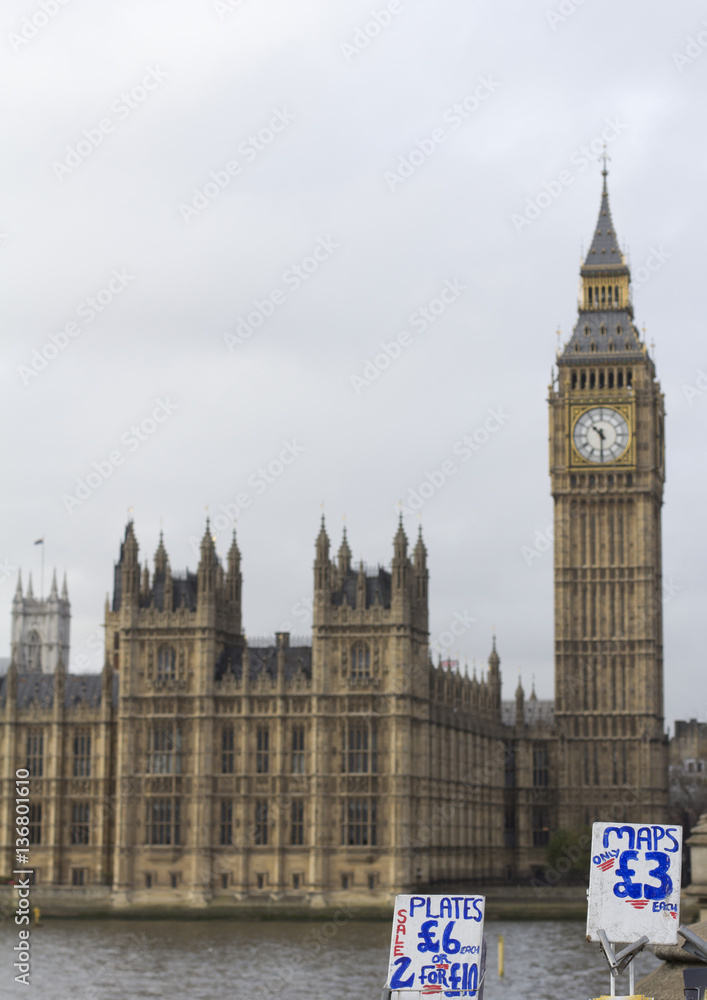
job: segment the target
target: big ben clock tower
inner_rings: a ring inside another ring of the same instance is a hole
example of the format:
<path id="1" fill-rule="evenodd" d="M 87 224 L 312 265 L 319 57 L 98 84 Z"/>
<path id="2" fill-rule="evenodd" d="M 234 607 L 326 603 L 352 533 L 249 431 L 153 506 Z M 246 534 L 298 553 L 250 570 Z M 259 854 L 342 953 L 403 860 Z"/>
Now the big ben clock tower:
<path id="1" fill-rule="evenodd" d="M 629 269 L 618 242 L 610 213 L 605 166 L 599 217 L 588 254 L 582 266 L 579 314 L 572 336 L 558 357 L 558 376 L 550 394 L 550 462 L 555 530 L 555 707 L 558 738 L 558 827 L 575 828 L 595 820 L 660 821 L 667 815 L 667 743 L 663 733 L 661 511 L 665 475 L 663 398 L 652 361 L 633 321 Z"/>

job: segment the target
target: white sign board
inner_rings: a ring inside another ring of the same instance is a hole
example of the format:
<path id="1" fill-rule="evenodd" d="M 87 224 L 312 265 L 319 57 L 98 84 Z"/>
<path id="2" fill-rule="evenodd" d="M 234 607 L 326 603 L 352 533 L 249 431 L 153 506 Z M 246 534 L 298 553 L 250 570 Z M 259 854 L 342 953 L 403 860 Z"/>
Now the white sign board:
<path id="1" fill-rule="evenodd" d="M 405 991 L 448 997 L 476 997 L 483 981 L 483 933 L 485 900 L 484 896 L 400 895 L 396 897 L 387 985 L 392 991 Z"/>
<path id="2" fill-rule="evenodd" d="M 587 940 L 599 941 L 598 931 L 603 929 L 611 943 L 631 943 L 646 934 L 651 944 L 677 944 L 681 880 L 682 827 L 654 824 L 647 825 L 615 823 L 593 823 L 592 850 L 587 921 Z"/>

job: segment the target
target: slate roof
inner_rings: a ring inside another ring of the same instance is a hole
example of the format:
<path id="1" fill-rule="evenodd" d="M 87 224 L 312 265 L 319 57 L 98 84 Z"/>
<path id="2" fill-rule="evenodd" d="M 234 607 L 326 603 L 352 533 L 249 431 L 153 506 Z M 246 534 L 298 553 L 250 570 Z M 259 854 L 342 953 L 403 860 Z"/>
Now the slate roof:
<path id="1" fill-rule="evenodd" d="M 273 680 L 277 675 L 277 661 L 278 649 L 276 645 L 248 646 L 249 667 L 249 679 L 254 680 L 266 672 Z M 311 646 L 288 646 L 284 648 L 285 660 L 285 679 L 290 680 L 299 670 L 303 671 L 306 677 L 311 678 L 312 654 Z M 242 666 L 243 645 L 231 645 L 224 648 L 216 664 L 215 676 L 218 681 L 228 673 L 233 674 L 236 679 L 241 680 L 243 671 Z"/>
<path id="2" fill-rule="evenodd" d="M 391 604 L 392 584 L 392 578 L 391 573 L 382 567 L 378 567 L 377 573 L 373 575 L 366 574 L 366 606 L 370 607 L 377 602 L 384 608 L 390 608 Z M 351 568 L 348 573 L 341 587 L 332 594 L 332 601 L 334 605 L 340 606 L 346 603 L 352 608 L 356 607 L 356 599 L 358 575 L 358 571 Z"/>
<path id="3" fill-rule="evenodd" d="M 586 257 L 581 273 L 588 275 L 607 270 L 611 270 L 615 273 L 628 273 L 628 269 L 623 255 L 620 248 L 611 216 L 605 173 L 599 214 L 591 245 Z"/>
<path id="4" fill-rule="evenodd" d="M 629 312 L 623 309 L 597 311 L 580 310 L 576 324 L 570 339 L 565 347 L 562 358 L 566 359 L 578 360 L 578 354 L 583 360 L 596 361 L 596 354 L 607 354 L 617 363 L 644 354 L 639 332 L 633 324 Z"/>
<path id="5" fill-rule="evenodd" d="M 531 696 L 524 704 L 524 713 L 525 723 L 529 725 L 542 724 L 551 725 L 554 720 L 554 702 L 550 700 L 541 700 Z M 505 725 L 514 726 L 516 719 L 516 705 L 515 701 L 502 701 L 502 720 Z"/>
<path id="6" fill-rule="evenodd" d="M 183 600 L 187 609 L 192 612 L 196 610 L 197 602 L 197 587 L 198 575 L 187 570 L 184 574 L 172 574 L 172 581 L 173 594 L 172 603 L 172 608 L 167 610 L 176 610 L 181 607 Z M 152 590 L 154 605 L 160 611 L 164 611 L 165 571 L 156 571 L 153 577 Z"/>
<path id="7" fill-rule="evenodd" d="M 51 708 L 54 703 L 54 675 L 37 672 L 18 673 L 17 682 L 17 709 L 28 709 L 33 703 L 43 708 Z M 84 703 L 96 709 L 101 705 L 102 681 L 102 674 L 67 674 L 64 695 L 64 706 L 68 708 Z M 6 705 L 7 675 L 0 678 L 0 704 Z M 113 679 L 112 701 L 115 708 L 118 702 L 118 679 L 116 675 Z"/>

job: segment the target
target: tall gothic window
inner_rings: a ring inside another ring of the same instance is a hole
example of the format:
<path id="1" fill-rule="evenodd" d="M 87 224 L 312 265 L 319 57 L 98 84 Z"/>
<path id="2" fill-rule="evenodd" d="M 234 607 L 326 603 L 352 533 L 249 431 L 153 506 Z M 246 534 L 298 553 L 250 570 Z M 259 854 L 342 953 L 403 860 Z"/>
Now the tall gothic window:
<path id="1" fill-rule="evenodd" d="M 233 841 L 233 802 L 225 800 L 221 802 L 220 813 L 220 845 L 232 845 Z"/>
<path id="2" fill-rule="evenodd" d="M 168 725 L 156 725 L 151 728 L 148 734 L 147 774 L 181 774 L 181 734 L 179 728 Z"/>
<path id="3" fill-rule="evenodd" d="M 304 801 L 300 799 L 296 799 L 292 801 L 291 812 L 291 845 L 304 845 Z"/>
<path id="4" fill-rule="evenodd" d="M 29 843 L 32 845 L 38 845 L 42 843 L 41 829 L 42 827 L 42 807 L 41 803 L 30 803 L 29 808 Z"/>
<path id="5" fill-rule="evenodd" d="M 27 736 L 27 769 L 31 777 L 41 777 L 43 774 L 43 757 L 44 743 L 43 732 L 40 730 L 31 730 Z"/>
<path id="6" fill-rule="evenodd" d="M 234 730 L 233 726 L 223 726 L 221 736 L 221 772 L 225 774 L 230 774 L 234 773 Z"/>
<path id="7" fill-rule="evenodd" d="M 358 774 L 367 773 L 377 773 L 377 734 L 375 728 L 367 722 L 353 722 L 344 725 L 342 732 L 342 773 Z"/>
<path id="8" fill-rule="evenodd" d="M 532 838 L 534 847 L 545 847 L 548 845 L 550 836 L 548 810 L 544 807 L 533 807 L 531 820 L 532 824 Z"/>
<path id="9" fill-rule="evenodd" d="M 292 747 L 291 768 L 292 774 L 302 774 L 305 770 L 305 731 L 304 726 L 295 726 L 292 731 Z"/>
<path id="10" fill-rule="evenodd" d="M 356 642 L 351 649 L 351 679 L 361 679 L 370 677 L 370 651 L 366 642 Z"/>
<path id="11" fill-rule="evenodd" d="M 269 731 L 267 727 L 261 727 L 257 729 L 256 738 L 256 772 L 260 774 L 264 774 L 269 772 Z"/>
<path id="12" fill-rule="evenodd" d="M 268 802 L 260 800 L 255 802 L 255 817 L 254 840 L 256 846 L 267 846 L 268 842 Z"/>
<path id="13" fill-rule="evenodd" d="M 85 845 L 89 844 L 90 821 L 90 804 L 73 802 L 72 805 L 72 812 L 71 835 L 70 842 L 74 845 Z"/>
<path id="14" fill-rule="evenodd" d="M 180 841 L 180 799 L 154 798 L 146 801 L 146 836 L 145 843 L 149 845 L 178 845 Z"/>
<path id="15" fill-rule="evenodd" d="M 342 846 L 375 846 L 377 842 L 376 803 L 375 799 L 345 799 L 342 803 Z"/>
<path id="16" fill-rule="evenodd" d="M 158 682 L 166 682 L 176 679 L 176 652 L 173 646 L 163 646 L 158 650 L 157 667 L 157 678 Z"/>
<path id="17" fill-rule="evenodd" d="M 91 734 L 87 731 L 77 731 L 74 736 L 73 747 L 73 777 L 89 777 L 91 773 Z"/>
<path id="18" fill-rule="evenodd" d="M 31 672 L 41 672 L 42 667 L 41 660 L 42 643 L 40 635 L 35 629 L 28 634 L 27 643 L 27 670 Z"/>
<path id="19" fill-rule="evenodd" d="M 535 744 L 533 747 L 533 785 L 536 787 L 547 787 L 549 784 L 549 759 L 548 748 L 546 744 Z"/>

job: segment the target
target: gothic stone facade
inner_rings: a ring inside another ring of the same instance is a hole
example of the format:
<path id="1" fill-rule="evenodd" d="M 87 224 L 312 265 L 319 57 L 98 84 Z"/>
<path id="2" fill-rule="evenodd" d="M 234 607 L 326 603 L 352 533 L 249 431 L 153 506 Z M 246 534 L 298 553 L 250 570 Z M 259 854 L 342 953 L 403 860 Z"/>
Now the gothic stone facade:
<path id="1" fill-rule="evenodd" d="M 391 571 L 353 568 L 346 537 L 333 562 L 323 524 L 316 542 L 313 637 L 311 646 L 290 645 L 288 633 L 279 633 L 273 646 L 251 646 L 241 630 L 241 560 L 235 539 L 223 568 L 207 528 L 197 574 L 173 575 L 161 541 L 151 575 L 139 568 L 137 542 L 130 522 L 116 567 L 113 600 L 105 614 L 107 660 L 101 676 L 66 675 L 61 662 L 52 676 L 19 671 L 13 662 L 0 690 L 3 776 L 2 829 L 4 875 L 14 868 L 12 796 L 15 769 L 27 767 L 31 775 L 30 852 L 40 885 L 109 886 L 115 905 L 164 900 L 196 906 L 227 899 L 290 899 L 322 905 L 342 894 L 386 902 L 400 888 L 443 883 L 502 881 L 542 864 L 551 821 L 552 713 L 532 696 L 526 706 L 520 687 L 514 706 L 501 706 L 500 660 L 494 646 L 485 679 L 468 678 L 446 665 L 432 665 L 427 652 L 427 566 L 421 536 L 410 558 L 402 525 L 396 533 Z"/>
<path id="2" fill-rule="evenodd" d="M 62 658 L 49 676 L 27 664 L 19 645 L 0 688 L 0 852 L 3 876 L 14 870 L 14 778 L 17 767 L 29 769 L 32 800 L 29 821 L 32 860 L 40 885 L 105 887 L 116 906 L 155 902 L 190 905 L 275 899 L 317 906 L 346 896 L 388 903 L 396 891 L 447 884 L 474 886 L 532 876 L 542 870 L 551 831 L 606 819 L 660 821 L 667 808 L 667 744 L 663 735 L 660 511 L 664 474 L 662 398 L 653 365 L 632 322 L 628 271 L 613 231 L 605 185 L 595 238 L 582 271 L 583 293 L 576 330 L 558 361 L 558 377 L 550 392 L 551 479 L 555 508 L 555 704 L 525 698 L 520 685 L 514 703 L 501 703 L 500 661 L 494 645 L 485 677 L 469 679 L 447 664 L 432 664 L 428 649 L 428 572 L 421 534 L 411 554 L 401 523 L 394 538 L 391 569 L 354 567 L 345 535 L 334 561 L 324 523 L 316 541 L 312 646 L 292 644 L 284 632 L 270 646 L 248 643 L 241 621 L 241 567 L 235 539 L 223 566 L 206 526 L 197 574 L 173 575 L 161 539 L 152 574 L 140 571 L 134 525 L 128 524 L 117 565 L 112 603 L 105 611 L 106 662 L 101 676 L 67 676 Z"/>

